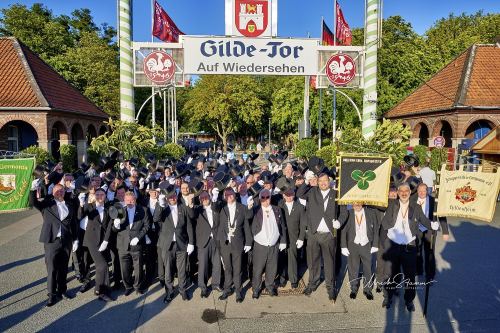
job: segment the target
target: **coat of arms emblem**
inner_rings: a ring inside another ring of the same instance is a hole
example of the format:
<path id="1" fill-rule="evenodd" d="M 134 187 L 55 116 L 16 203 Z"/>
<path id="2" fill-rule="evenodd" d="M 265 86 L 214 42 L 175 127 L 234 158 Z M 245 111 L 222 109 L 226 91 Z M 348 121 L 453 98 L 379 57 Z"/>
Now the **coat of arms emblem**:
<path id="1" fill-rule="evenodd" d="M 257 37 L 263 34 L 267 28 L 269 20 L 269 0 L 236 0 L 234 9 L 235 15 L 235 20 L 236 27 L 241 34 L 246 37 Z"/>
<path id="2" fill-rule="evenodd" d="M 455 196 L 456 200 L 457 200 L 463 204 L 465 204 L 471 202 L 475 200 L 477 191 L 473 190 L 469 185 L 467 185 L 460 188 L 456 188 L 455 192 Z"/>
<path id="3" fill-rule="evenodd" d="M 8 195 L 16 190 L 16 175 L 12 174 L 4 174 L 0 175 L 0 194 L 4 195 Z"/>

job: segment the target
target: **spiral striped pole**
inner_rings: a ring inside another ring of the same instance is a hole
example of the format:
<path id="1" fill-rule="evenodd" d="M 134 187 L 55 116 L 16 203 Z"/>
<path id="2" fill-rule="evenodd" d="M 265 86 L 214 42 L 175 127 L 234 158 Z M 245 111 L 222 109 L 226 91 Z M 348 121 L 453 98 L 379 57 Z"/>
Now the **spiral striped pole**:
<path id="1" fill-rule="evenodd" d="M 132 16 L 131 12 L 132 0 L 119 0 L 119 38 L 120 60 L 120 118 L 122 121 L 133 122 L 135 121 L 134 92 L 133 87 L 133 61 L 131 44 L 132 34 Z"/>
<path id="2" fill-rule="evenodd" d="M 378 0 L 367 0 L 366 5 L 365 34 L 365 43 L 366 51 L 364 64 L 363 68 L 364 78 L 363 115 L 362 130 L 363 137 L 367 138 L 373 136 L 376 128 L 377 102 L 377 59 L 378 37 L 378 21 L 379 17 L 378 12 Z"/>

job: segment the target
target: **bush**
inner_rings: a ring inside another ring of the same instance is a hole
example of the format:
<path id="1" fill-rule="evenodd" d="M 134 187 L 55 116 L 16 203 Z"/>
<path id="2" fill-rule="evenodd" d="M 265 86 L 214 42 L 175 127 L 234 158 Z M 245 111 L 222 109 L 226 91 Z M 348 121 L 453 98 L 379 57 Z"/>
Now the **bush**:
<path id="1" fill-rule="evenodd" d="M 173 143 L 167 143 L 159 149 L 158 158 L 162 158 L 169 157 L 177 159 L 180 159 L 184 154 L 185 156 L 186 152 L 184 148 L 180 145 Z"/>
<path id="2" fill-rule="evenodd" d="M 59 150 L 61 155 L 61 161 L 63 164 L 63 168 L 64 172 L 69 172 L 73 171 L 76 166 L 77 149 L 76 146 L 69 144 L 65 144 L 60 146 Z"/>
<path id="3" fill-rule="evenodd" d="M 98 165 L 99 164 L 100 156 L 96 151 L 91 148 L 88 148 L 87 151 L 87 164 L 89 164 L 89 166 L 92 162 L 94 165 Z"/>
<path id="4" fill-rule="evenodd" d="M 29 147 L 28 147 L 21 151 L 23 153 L 35 155 L 36 163 L 38 165 L 43 163 L 48 160 L 54 161 L 53 157 L 50 155 L 48 151 L 40 147 L 34 145 Z"/>
<path id="5" fill-rule="evenodd" d="M 336 151 L 336 147 L 332 145 L 328 145 L 323 147 L 316 152 L 316 156 L 317 156 L 324 160 L 326 166 L 330 168 L 332 168 L 336 163 L 336 158 L 337 156 Z"/>
<path id="6" fill-rule="evenodd" d="M 430 164 L 431 169 L 437 172 L 437 171 L 441 170 L 442 163 L 443 164 L 447 162 L 448 153 L 448 149 L 446 148 L 433 148 L 431 152 L 431 166 Z"/>
<path id="7" fill-rule="evenodd" d="M 316 140 L 312 138 L 305 138 L 307 139 L 303 139 L 298 142 L 295 148 L 295 157 L 308 159 L 313 156 L 314 156 L 318 148 Z"/>
<path id="8" fill-rule="evenodd" d="M 425 163 L 429 158 L 427 154 L 428 150 L 428 147 L 423 145 L 418 145 L 413 148 L 413 152 L 415 156 L 419 159 L 420 165 L 424 167 Z"/>

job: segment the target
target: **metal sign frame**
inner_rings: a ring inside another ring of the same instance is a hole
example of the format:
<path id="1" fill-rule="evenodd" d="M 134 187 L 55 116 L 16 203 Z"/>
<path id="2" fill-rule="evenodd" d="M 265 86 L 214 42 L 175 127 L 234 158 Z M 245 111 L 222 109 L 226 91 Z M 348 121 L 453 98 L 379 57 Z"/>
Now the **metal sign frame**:
<path id="1" fill-rule="evenodd" d="M 363 71 L 365 50 L 363 46 L 320 46 L 317 47 L 318 57 L 318 72 L 316 80 L 316 89 L 323 89 L 331 87 L 339 88 L 358 89 L 364 89 L 364 80 Z M 355 79 L 348 84 L 335 86 L 331 83 L 326 74 L 326 65 L 328 61 L 332 56 L 341 53 L 345 53 L 351 57 L 356 63 L 356 74 Z"/>

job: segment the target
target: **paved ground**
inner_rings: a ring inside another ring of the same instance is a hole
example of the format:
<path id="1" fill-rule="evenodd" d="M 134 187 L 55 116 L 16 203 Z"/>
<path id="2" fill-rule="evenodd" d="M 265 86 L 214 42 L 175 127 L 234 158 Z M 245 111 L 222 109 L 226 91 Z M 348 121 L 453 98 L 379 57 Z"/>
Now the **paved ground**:
<path id="1" fill-rule="evenodd" d="M 108 305 L 95 299 L 90 292 L 79 294 L 73 300 L 60 302 L 50 309 L 45 307 L 46 295 L 46 273 L 43 261 L 43 245 L 37 242 L 40 230 L 40 215 L 33 211 L 0 216 L 0 332 L 19 332 L 93 332 L 154 332 L 158 331 L 177 332 L 422 332 L 500 332 L 500 326 L 500 214 L 498 206 L 495 221 L 490 224 L 452 219 L 450 223 L 451 239 L 447 244 L 439 239 L 437 247 L 438 270 L 437 281 L 431 290 L 428 320 L 422 317 L 424 289 L 418 290 L 415 313 L 409 315 L 400 300 L 388 311 L 381 308 L 382 294 L 375 294 L 375 301 L 367 301 L 360 292 L 356 300 L 349 299 L 345 279 L 336 303 L 328 301 L 323 284 L 312 297 L 290 295 L 273 298 L 264 295 L 257 301 L 252 300 L 248 291 L 242 304 L 236 304 L 233 296 L 230 300 L 222 302 L 218 300 L 219 292 L 212 293 L 208 299 L 201 300 L 198 289 L 191 290 L 194 299 L 186 303 L 177 298 L 167 306 L 162 303 L 163 293 L 158 284 L 152 286 L 146 295 L 125 297 L 117 291 L 112 295 L 118 300 Z M 79 285 L 70 272 L 70 291 L 76 294 Z"/>

